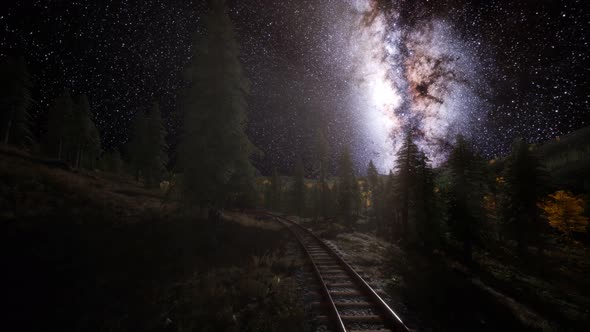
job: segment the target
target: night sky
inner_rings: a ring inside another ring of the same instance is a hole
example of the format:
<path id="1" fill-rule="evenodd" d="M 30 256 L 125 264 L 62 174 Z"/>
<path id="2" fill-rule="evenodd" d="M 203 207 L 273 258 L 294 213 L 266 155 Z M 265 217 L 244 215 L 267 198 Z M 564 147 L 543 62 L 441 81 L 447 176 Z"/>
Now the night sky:
<path id="1" fill-rule="evenodd" d="M 383 173 L 392 167 L 402 131 L 413 127 L 419 144 L 435 165 L 443 162 L 455 135 L 461 133 L 470 138 L 485 156 L 491 157 L 507 152 L 514 137 L 521 136 L 531 142 L 543 141 L 590 124 L 589 57 L 590 13 L 588 1 L 522 0 L 518 1 L 336 0 L 237 0 L 227 2 L 242 49 L 242 61 L 251 84 L 249 136 L 265 155 L 255 163 L 264 172 L 275 166 L 285 171 L 290 168 L 296 154 L 306 156 L 318 126 L 324 126 L 334 156 L 347 144 L 351 147 L 357 167 L 363 168 L 372 158 Z M 182 71 L 189 60 L 194 34 L 203 33 L 202 18 L 206 11 L 204 1 L 157 0 L 133 1 L 25 1 L 6 2 L 0 14 L 0 57 L 24 54 L 36 83 L 34 116 L 42 120 L 52 98 L 65 89 L 88 94 L 106 150 L 118 147 L 127 142 L 131 120 L 138 111 L 148 109 L 153 101 L 159 101 L 164 112 L 172 146 L 177 142 L 179 123 L 177 96 L 183 86 Z"/>

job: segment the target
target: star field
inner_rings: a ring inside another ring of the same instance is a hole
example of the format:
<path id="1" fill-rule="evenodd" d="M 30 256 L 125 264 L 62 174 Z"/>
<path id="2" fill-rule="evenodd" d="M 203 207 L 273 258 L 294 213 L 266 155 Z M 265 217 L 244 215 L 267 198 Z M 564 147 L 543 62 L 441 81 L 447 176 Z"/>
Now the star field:
<path id="1" fill-rule="evenodd" d="M 334 156 L 346 145 L 351 145 L 357 167 L 363 169 L 372 158 L 383 173 L 392 167 L 401 132 L 409 127 L 414 128 L 421 147 L 435 164 L 444 160 L 448 146 L 458 132 L 470 137 L 485 156 L 492 157 L 506 152 L 515 137 L 522 136 L 530 142 L 544 141 L 590 124 L 589 61 L 588 43 L 590 12 L 585 1 L 550 1 L 368 0 L 245 0 L 227 2 L 241 46 L 241 58 L 251 84 L 249 136 L 265 155 L 255 161 L 264 174 L 273 166 L 285 171 L 290 169 L 296 155 L 307 156 L 318 126 L 324 127 Z M 26 1 L 13 3 L 0 14 L 0 57 L 16 54 L 25 56 L 35 79 L 35 116 L 42 119 L 52 98 L 65 88 L 88 95 L 107 150 L 127 142 L 130 123 L 136 111 L 147 109 L 155 99 L 161 103 L 173 147 L 178 135 L 178 94 L 183 84 L 182 71 L 189 59 L 194 33 L 202 33 L 200 22 L 206 11 L 205 1 Z"/>

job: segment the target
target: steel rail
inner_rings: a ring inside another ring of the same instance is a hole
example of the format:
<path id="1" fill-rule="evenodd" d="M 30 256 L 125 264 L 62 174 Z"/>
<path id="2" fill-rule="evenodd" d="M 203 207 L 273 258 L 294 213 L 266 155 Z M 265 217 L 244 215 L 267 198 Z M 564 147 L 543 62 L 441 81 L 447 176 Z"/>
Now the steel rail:
<path id="1" fill-rule="evenodd" d="M 330 314 L 334 318 L 336 327 L 338 331 L 347 331 L 346 327 L 330 292 L 322 275 L 320 270 L 302 238 L 290 225 L 295 227 L 311 237 L 334 259 L 341 265 L 355 283 L 372 302 L 373 306 L 378 310 L 385 326 L 395 331 L 411 331 L 403 322 L 401 319 L 365 280 L 337 253 L 329 245 L 310 230 L 304 227 L 298 223 L 279 215 L 268 213 L 264 213 L 268 216 L 276 219 L 288 228 L 294 235 L 302 247 L 313 266 L 315 274 L 321 283 L 322 291 L 328 302 Z"/>

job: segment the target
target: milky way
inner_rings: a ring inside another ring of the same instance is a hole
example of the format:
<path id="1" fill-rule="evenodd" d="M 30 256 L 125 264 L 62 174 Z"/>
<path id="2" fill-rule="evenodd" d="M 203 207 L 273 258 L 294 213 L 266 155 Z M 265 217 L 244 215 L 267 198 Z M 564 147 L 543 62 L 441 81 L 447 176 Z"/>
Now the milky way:
<path id="1" fill-rule="evenodd" d="M 352 113 L 356 124 L 354 144 L 357 158 L 361 163 L 371 158 L 383 172 L 394 167 L 395 154 L 399 148 L 404 132 L 411 131 L 420 147 L 435 164 L 439 164 L 445 159 L 447 147 L 451 144 L 458 133 L 475 136 L 489 109 L 484 97 L 478 92 L 486 83 L 480 70 L 482 66 L 475 50 L 466 42 L 458 37 L 458 33 L 444 20 L 435 19 L 419 21 L 412 26 L 401 24 L 395 5 L 381 10 L 377 3 L 367 0 L 341 2 L 343 16 L 335 28 L 345 33 L 335 46 L 342 54 L 336 57 L 341 66 L 336 72 L 348 74 L 349 95 L 354 96 L 353 101 L 347 104 L 347 111 Z"/>
<path id="2" fill-rule="evenodd" d="M 457 133 L 468 136 L 485 158 L 506 154 L 513 139 L 520 136 L 532 143 L 545 141 L 590 124 L 589 62 L 590 2 L 580 0 L 547 1 L 385 0 L 228 0 L 228 7 L 241 47 L 241 59 L 251 84 L 248 135 L 265 154 L 254 161 L 263 174 L 276 167 L 284 173 L 290 172 L 297 154 L 308 162 L 318 126 L 326 132 L 333 162 L 345 146 L 350 146 L 358 169 L 363 172 L 372 159 L 383 173 L 393 167 L 402 132 L 411 128 L 419 146 L 436 165 L 444 161 Z M 182 70 L 189 61 L 194 35 L 205 33 L 201 23 L 206 11 L 205 0 L 168 1 L 156 0 L 91 1 L 87 0 L 65 1 L 31 0 L 12 2 L 0 15 L 0 58 L 6 55 L 25 55 L 36 83 L 34 117 L 42 120 L 52 99 L 66 88 L 88 95 L 106 150 L 120 148 L 128 140 L 130 123 L 137 112 L 148 108 L 153 100 L 160 101 L 172 147 L 178 136 L 178 93 L 183 86 Z"/>

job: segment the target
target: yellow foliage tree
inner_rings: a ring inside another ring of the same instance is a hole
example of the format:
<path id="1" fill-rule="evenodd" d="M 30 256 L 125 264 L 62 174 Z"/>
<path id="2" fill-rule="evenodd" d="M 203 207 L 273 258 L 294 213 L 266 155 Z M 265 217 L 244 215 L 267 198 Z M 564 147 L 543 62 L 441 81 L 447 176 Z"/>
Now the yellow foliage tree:
<path id="1" fill-rule="evenodd" d="M 544 214 L 551 226 L 562 232 L 565 236 L 570 237 L 572 232 L 585 232 L 589 222 L 587 217 L 583 215 L 584 211 L 585 202 L 583 198 L 575 195 L 567 191 L 559 190 L 554 193 L 549 195 L 547 199 L 540 203 L 539 206 L 544 212 Z"/>

